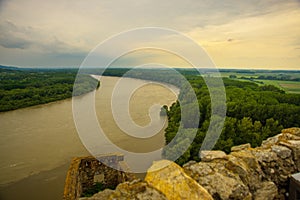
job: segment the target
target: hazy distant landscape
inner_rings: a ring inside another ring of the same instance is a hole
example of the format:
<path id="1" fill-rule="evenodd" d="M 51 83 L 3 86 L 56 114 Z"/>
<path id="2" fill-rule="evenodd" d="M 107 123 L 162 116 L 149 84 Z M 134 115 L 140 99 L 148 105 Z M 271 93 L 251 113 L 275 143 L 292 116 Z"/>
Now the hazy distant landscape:
<path id="1" fill-rule="evenodd" d="M 231 78 L 236 79 L 242 81 L 248 81 L 256 83 L 259 85 L 273 85 L 279 88 L 288 93 L 300 93 L 299 87 L 300 79 L 300 71 L 279 70 L 275 71 L 269 70 L 271 71 L 261 70 L 245 70 L 244 72 L 239 70 L 234 70 L 230 72 L 223 69 L 222 76 Z"/>
<path id="2" fill-rule="evenodd" d="M 6 111 L 41 104 L 72 97 L 73 86 L 76 76 L 76 69 L 67 69 L 35 68 L 21 68 L 0 66 L 0 77 L 1 81 L 0 90 L 0 111 Z M 234 69 L 230 70 L 224 69 L 220 70 L 222 77 L 240 81 L 252 82 L 259 86 L 274 86 L 286 93 L 300 93 L 300 71 L 282 70 L 238 70 Z M 82 85 L 77 87 L 83 87 L 79 93 L 73 95 L 80 95 L 91 91 L 95 88 L 95 84 L 100 84 L 88 74 L 98 74 L 104 71 L 101 69 L 86 69 L 86 75 L 81 75 Z M 121 76 L 131 69 L 129 68 L 113 68 L 105 71 L 103 75 L 110 76 Z M 193 69 L 178 69 L 181 73 L 191 75 L 196 75 L 200 72 L 197 72 Z M 212 77 L 215 74 L 208 69 L 201 69 L 201 76 Z M 171 78 L 166 77 L 161 81 L 167 82 Z M 158 79 L 160 78 L 146 77 L 146 79 Z"/>

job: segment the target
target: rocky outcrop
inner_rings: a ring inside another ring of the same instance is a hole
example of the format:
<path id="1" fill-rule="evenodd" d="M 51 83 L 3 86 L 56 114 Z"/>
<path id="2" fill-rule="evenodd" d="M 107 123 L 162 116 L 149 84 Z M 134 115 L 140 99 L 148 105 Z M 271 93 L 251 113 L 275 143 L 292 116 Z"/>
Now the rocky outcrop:
<path id="1" fill-rule="evenodd" d="M 168 199 L 177 200 L 187 199 L 191 199 L 212 200 L 211 195 L 201 186 L 193 179 L 186 174 L 181 167 L 173 162 L 165 160 L 163 160 L 154 163 L 149 169 L 145 178 L 145 181 L 152 186 L 163 193 Z"/>
<path id="2" fill-rule="evenodd" d="M 144 181 L 137 181 L 127 182 L 119 184 L 116 190 L 105 190 L 89 198 L 83 198 L 88 200 L 105 199 L 178 199 L 208 199 L 225 200 L 229 199 L 262 200 L 287 199 L 289 179 L 291 175 L 300 171 L 300 128 L 291 128 L 283 130 L 280 134 L 263 141 L 261 147 L 253 148 L 248 144 L 232 147 L 232 151 L 228 155 L 221 151 L 204 151 L 200 152 L 201 162 L 190 161 L 181 168 L 176 164 L 170 161 L 163 160 L 154 163 L 148 171 Z"/>
<path id="3" fill-rule="evenodd" d="M 256 148 L 251 148 L 249 144 L 232 147 L 232 152 L 228 155 L 224 156 L 220 151 L 201 152 L 202 161 L 198 163 L 192 162 L 187 163 L 183 168 L 188 175 L 194 179 L 208 191 L 212 195 L 214 199 L 253 199 L 257 200 L 262 199 L 287 199 L 289 177 L 293 174 L 300 171 L 300 128 L 291 128 L 283 130 L 281 134 L 272 137 L 263 142 L 261 146 Z"/>
<path id="4" fill-rule="evenodd" d="M 165 160 L 163 160 L 154 163 L 148 171 L 144 181 L 135 180 L 131 182 L 127 182 L 119 184 L 115 190 L 111 190 L 107 189 L 97 194 L 92 197 L 85 198 L 81 198 L 81 200 L 95 200 L 106 199 L 110 200 L 115 199 L 121 199 L 152 200 L 165 200 L 169 199 L 176 200 L 188 199 L 192 200 L 196 199 L 207 200 L 214 200 L 209 193 L 193 179 L 187 175 L 182 168 L 173 162 Z"/>
<path id="5" fill-rule="evenodd" d="M 149 185 L 148 183 L 144 181 L 135 180 L 131 182 L 126 182 L 119 184 L 115 190 L 113 190 L 107 189 L 91 197 L 81 198 L 79 199 L 82 200 L 117 200 L 115 199 L 122 200 L 159 200 L 167 200 L 166 196 L 163 193 Z"/>

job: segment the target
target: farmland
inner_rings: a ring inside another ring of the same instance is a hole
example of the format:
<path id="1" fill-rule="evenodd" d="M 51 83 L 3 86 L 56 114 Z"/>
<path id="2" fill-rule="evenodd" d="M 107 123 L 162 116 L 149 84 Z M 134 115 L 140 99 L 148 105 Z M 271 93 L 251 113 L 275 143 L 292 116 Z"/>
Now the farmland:
<path id="1" fill-rule="evenodd" d="M 221 69 L 221 73 L 222 77 L 226 77 L 237 80 L 244 81 L 248 81 L 256 83 L 261 86 L 264 85 L 273 85 L 283 90 L 287 93 L 296 93 L 300 94 L 300 71 L 276 71 L 248 70 L 240 71 L 232 70 L 228 70 L 222 71 Z M 208 75 L 213 76 L 213 73 Z"/>

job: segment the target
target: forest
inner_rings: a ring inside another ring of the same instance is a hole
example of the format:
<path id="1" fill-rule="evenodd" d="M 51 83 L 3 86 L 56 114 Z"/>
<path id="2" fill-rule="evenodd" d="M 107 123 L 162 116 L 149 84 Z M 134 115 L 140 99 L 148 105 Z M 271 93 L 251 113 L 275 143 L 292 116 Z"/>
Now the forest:
<path id="1" fill-rule="evenodd" d="M 300 94 L 288 94 L 276 87 L 271 85 L 260 86 L 251 82 L 243 82 L 227 78 L 223 78 L 226 92 L 226 104 L 227 108 L 225 122 L 220 137 L 213 149 L 222 150 L 228 153 L 232 146 L 246 143 L 250 143 L 252 147 L 259 146 L 264 139 L 276 135 L 284 128 L 300 126 Z M 181 106 L 178 101 L 171 106 L 167 111 L 168 121 L 168 126 L 165 132 L 166 145 L 170 143 L 177 133 L 179 126 L 183 126 L 181 137 L 177 138 L 173 146 L 163 151 L 164 158 L 171 158 L 180 151 L 180 147 L 190 142 L 192 143 L 182 156 L 175 161 L 181 165 L 191 160 L 199 160 L 199 151 L 208 129 L 211 119 L 219 116 L 211 115 L 211 102 L 209 92 L 203 79 L 198 76 L 185 76 L 192 86 L 196 94 L 201 114 L 198 127 L 189 127 L 187 123 L 181 120 L 181 107 L 186 106 L 184 101 Z M 197 128 L 197 133 L 194 141 L 189 141 L 192 128 Z M 189 93 L 184 89 L 187 87 L 181 87 L 179 99 Z"/>
<path id="2" fill-rule="evenodd" d="M 47 103 L 72 97 L 73 90 L 73 86 L 76 76 L 76 71 L 72 70 L 21 70 L 14 68 L 15 69 L 0 68 L 0 112 L 18 109 L 30 106 Z M 76 84 L 77 89 L 75 95 L 80 95 L 89 92 L 93 90 L 97 87 L 99 87 L 99 82 L 88 75 L 81 75 L 77 80 L 78 84 Z"/>

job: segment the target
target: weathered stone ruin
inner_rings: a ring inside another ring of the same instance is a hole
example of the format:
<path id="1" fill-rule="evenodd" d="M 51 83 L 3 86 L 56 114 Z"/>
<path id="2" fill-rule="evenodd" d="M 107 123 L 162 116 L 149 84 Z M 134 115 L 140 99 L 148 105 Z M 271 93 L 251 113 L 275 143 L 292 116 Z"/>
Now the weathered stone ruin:
<path id="1" fill-rule="evenodd" d="M 255 148 L 251 148 L 249 144 L 232 147 L 232 151 L 229 155 L 221 151 L 204 151 L 200 152 L 201 162 L 190 161 L 182 167 L 182 168 L 173 162 L 165 160 L 154 162 L 153 166 L 149 169 L 145 178 L 143 181 L 139 180 L 127 181 L 123 178 L 115 190 L 106 189 L 90 197 L 81 199 L 87 200 L 108 199 L 192 199 L 208 199 L 225 200 L 234 199 L 259 200 L 288 199 L 289 195 L 289 185 L 292 175 L 300 172 L 300 128 L 292 128 L 284 130 L 279 134 L 264 141 L 260 147 Z M 291 191 L 300 191 L 298 187 Z"/>
<path id="2" fill-rule="evenodd" d="M 94 186 L 95 183 L 101 183 L 105 188 L 110 187 L 115 187 L 119 184 L 126 181 L 131 181 L 135 179 L 135 178 L 132 174 L 124 172 L 129 170 L 126 164 L 123 160 L 124 159 L 123 155 L 119 154 L 105 154 L 107 155 L 102 155 L 97 158 L 91 156 L 87 157 L 78 157 L 73 159 L 69 168 L 66 179 L 63 200 L 70 200 L 79 199 L 85 191 Z M 113 169 L 107 166 L 113 166 Z M 106 165 L 102 163 L 108 164 Z"/>

